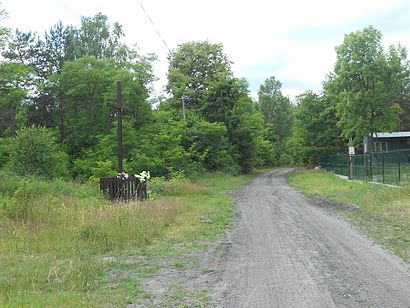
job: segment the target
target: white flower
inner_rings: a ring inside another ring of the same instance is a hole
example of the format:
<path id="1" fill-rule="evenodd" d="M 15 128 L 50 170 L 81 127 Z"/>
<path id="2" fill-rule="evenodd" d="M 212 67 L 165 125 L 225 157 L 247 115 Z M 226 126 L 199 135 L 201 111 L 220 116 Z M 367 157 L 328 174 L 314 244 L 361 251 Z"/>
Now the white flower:
<path id="1" fill-rule="evenodd" d="M 148 171 L 143 171 L 139 174 L 135 174 L 134 176 L 138 179 L 140 183 L 143 183 L 150 179 L 150 172 Z"/>
<path id="2" fill-rule="evenodd" d="M 117 178 L 124 180 L 126 180 L 130 177 L 129 176 L 127 173 L 123 172 L 122 172 L 118 174 Z"/>

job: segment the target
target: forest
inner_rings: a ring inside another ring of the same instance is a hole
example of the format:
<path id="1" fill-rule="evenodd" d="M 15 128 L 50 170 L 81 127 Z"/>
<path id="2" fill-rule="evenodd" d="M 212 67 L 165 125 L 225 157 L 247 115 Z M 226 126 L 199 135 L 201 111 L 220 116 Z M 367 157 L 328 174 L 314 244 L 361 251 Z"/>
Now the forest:
<path id="1" fill-rule="evenodd" d="M 138 50 L 123 43 L 124 34 L 120 23 L 111 23 L 105 15 L 99 13 L 92 17 L 83 17 L 79 27 L 57 23 L 43 35 L 1 27 L 0 98 L 0 169 L 19 175 L 32 175 L 48 178 L 62 177 L 84 182 L 116 174 L 117 133 L 116 114 L 107 104 L 116 100 L 116 82 L 122 80 L 124 104 L 133 111 L 124 114 L 124 169 L 131 174 L 147 170 L 154 176 L 167 176 L 174 172 L 182 172 L 189 177 L 208 171 L 218 171 L 234 175 L 250 172 L 254 167 L 291 166 L 316 166 L 320 154 L 346 152 L 349 139 L 360 149 L 363 136 L 380 131 L 409 130 L 410 98 L 409 66 L 406 48 L 400 45 L 383 48 L 382 34 L 371 26 L 345 35 L 343 43 L 335 48 L 337 60 L 332 71 L 324 77 L 322 90 L 317 93 L 308 90 L 292 101 L 281 92 L 282 83 L 273 76 L 268 76 L 259 89 L 257 98 L 251 97 L 247 80 L 234 75 L 228 55 L 224 53 L 223 44 L 206 41 L 185 42 L 170 52 L 165 96 L 153 97 L 152 84 L 156 79 L 153 70 L 154 54 L 140 54 Z M 6 18 L 7 12 L 1 11 L 1 19 Z"/>

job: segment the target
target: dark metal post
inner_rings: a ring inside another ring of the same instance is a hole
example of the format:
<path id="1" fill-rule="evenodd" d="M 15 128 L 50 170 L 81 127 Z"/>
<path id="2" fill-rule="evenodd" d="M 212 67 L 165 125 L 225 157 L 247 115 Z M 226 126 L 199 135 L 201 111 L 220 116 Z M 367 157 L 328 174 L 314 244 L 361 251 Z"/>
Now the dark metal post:
<path id="1" fill-rule="evenodd" d="M 118 129 L 117 127 L 118 139 L 118 173 L 122 173 L 123 171 L 123 151 L 122 130 L 122 113 L 123 109 L 122 94 L 122 83 L 121 81 L 117 81 L 117 107 L 118 105 L 117 121 Z"/>
<path id="2" fill-rule="evenodd" d="M 401 173 L 400 158 L 400 154 L 401 152 L 399 151 L 397 152 L 398 156 L 398 185 L 400 185 L 401 177 Z"/>

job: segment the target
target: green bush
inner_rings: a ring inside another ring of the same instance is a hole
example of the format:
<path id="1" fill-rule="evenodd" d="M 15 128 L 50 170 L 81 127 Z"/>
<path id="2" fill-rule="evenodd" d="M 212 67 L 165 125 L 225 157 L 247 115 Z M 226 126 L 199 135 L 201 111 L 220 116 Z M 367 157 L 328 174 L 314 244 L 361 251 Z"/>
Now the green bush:
<path id="1" fill-rule="evenodd" d="M 262 139 L 258 139 L 260 140 L 257 140 L 257 153 L 255 165 L 258 167 L 269 167 L 273 166 L 277 164 L 276 157 L 276 150 L 274 145 L 270 141 Z"/>
<path id="2" fill-rule="evenodd" d="M 293 160 L 291 156 L 285 153 L 283 153 L 280 157 L 279 161 L 279 165 L 282 166 L 293 166 Z"/>
<path id="3" fill-rule="evenodd" d="M 215 171 L 230 172 L 237 165 L 228 152 L 228 147 L 229 145 L 227 135 L 227 128 L 221 123 L 211 123 L 204 121 L 197 121 L 194 125 L 187 130 L 183 143 L 185 148 L 189 149 L 189 152 L 193 160 L 197 162 L 206 170 Z"/>
<path id="4" fill-rule="evenodd" d="M 10 148 L 11 138 L 0 138 L 0 169 L 4 167 L 6 165 L 10 158 Z"/>
<path id="5" fill-rule="evenodd" d="M 35 177 L 21 177 L 12 175 L 8 175 L 4 172 L 0 172 L 0 217 L 4 216 L 13 219 L 21 219 L 26 220 L 41 219 L 42 216 L 52 216 L 55 209 L 61 207 L 62 200 L 68 200 L 72 198 L 80 199 L 95 200 L 102 198 L 96 186 L 82 185 L 66 181 L 60 178 L 49 180 L 45 180 Z"/>
<path id="6" fill-rule="evenodd" d="M 240 172 L 240 167 L 229 152 L 225 150 L 223 150 L 218 152 L 215 158 L 215 162 L 216 170 L 217 170 L 223 173 L 234 175 L 238 175 Z"/>
<path id="7" fill-rule="evenodd" d="M 34 127 L 24 128 L 19 130 L 15 139 L 13 139 L 10 145 L 10 159 L 8 163 L 8 168 L 19 175 L 33 175 L 47 178 L 64 177 L 68 175 L 68 158 L 67 154 L 60 150 L 58 146 L 55 142 L 55 138 L 54 134 L 51 130 L 41 127 Z"/>

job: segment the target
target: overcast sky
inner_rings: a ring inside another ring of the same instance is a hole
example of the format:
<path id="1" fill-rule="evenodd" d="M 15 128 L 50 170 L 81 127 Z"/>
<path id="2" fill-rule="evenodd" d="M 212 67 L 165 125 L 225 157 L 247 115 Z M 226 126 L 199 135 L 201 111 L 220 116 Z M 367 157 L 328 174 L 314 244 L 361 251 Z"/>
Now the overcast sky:
<path id="1" fill-rule="evenodd" d="M 234 62 L 233 67 L 236 77 L 245 78 L 249 81 L 251 92 L 255 95 L 263 81 L 270 76 L 274 76 L 283 83 L 282 92 L 292 98 L 306 90 L 320 91 L 321 83 L 332 69 L 335 62 L 335 47 L 342 43 L 345 34 L 362 29 L 370 24 L 383 33 L 383 44 L 386 46 L 399 43 L 410 48 L 410 1 L 406 0 L 269 0 L 238 1 L 204 0 L 115 0 L 1 0 L 10 17 L 6 24 L 13 29 L 18 28 L 24 31 L 35 31 L 41 34 L 60 20 L 65 24 L 80 25 L 80 16 L 93 16 L 100 11 L 109 17 L 110 23 L 117 21 L 125 28 L 125 42 L 129 45 L 137 45 L 141 53 L 156 53 L 160 58 L 155 67 L 156 74 L 161 80 L 155 85 L 158 90 L 166 83 L 167 56 L 168 50 L 155 31 L 158 30 L 171 50 L 180 44 L 188 41 L 208 40 L 213 43 L 222 43 L 226 54 Z M 155 24 L 155 29 L 140 6 L 140 1 Z"/>

